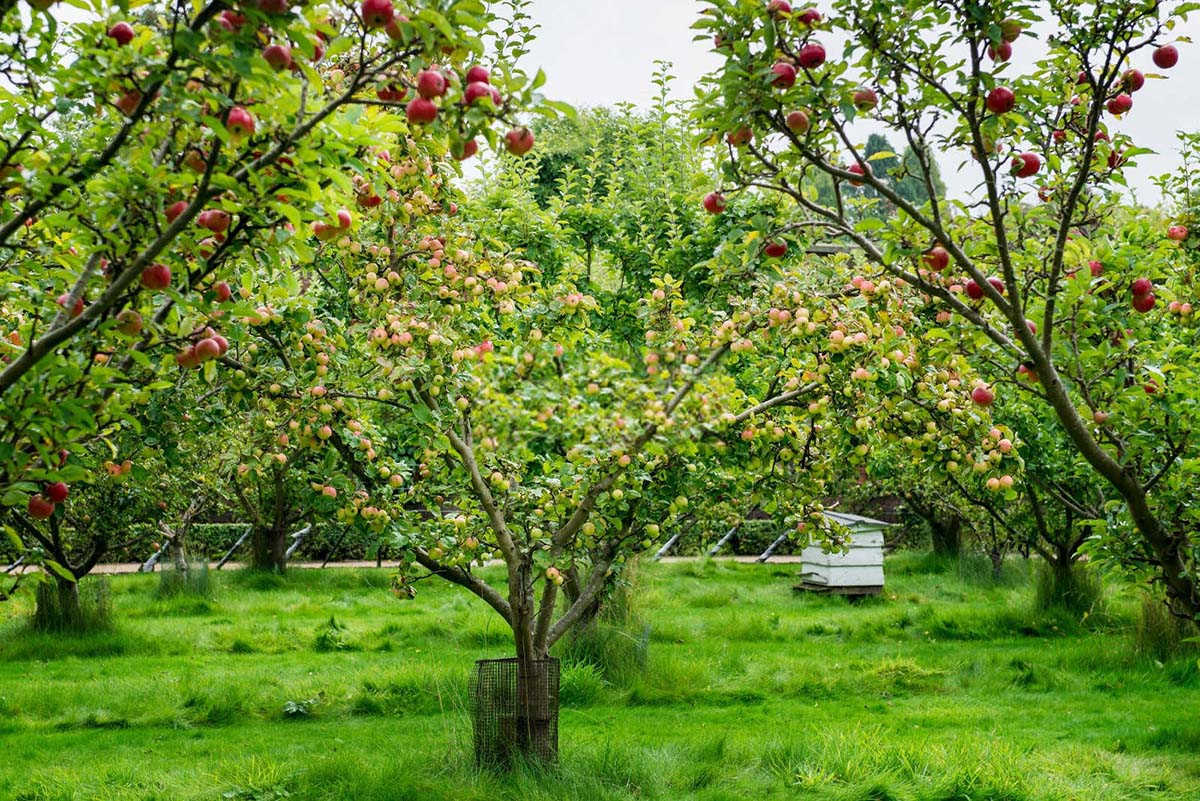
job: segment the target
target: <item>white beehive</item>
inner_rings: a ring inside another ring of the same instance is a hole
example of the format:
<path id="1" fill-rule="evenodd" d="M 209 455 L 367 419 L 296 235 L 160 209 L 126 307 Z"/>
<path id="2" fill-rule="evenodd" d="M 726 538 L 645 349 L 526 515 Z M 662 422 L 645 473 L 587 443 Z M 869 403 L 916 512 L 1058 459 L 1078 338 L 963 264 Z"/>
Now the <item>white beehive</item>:
<path id="1" fill-rule="evenodd" d="M 874 594 L 881 592 L 884 584 L 883 559 L 883 530 L 889 523 L 856 515 L 833 512 L 825 512 L 828 518 L 848 528 L 850 532 L 850 546 L 847 552 L 826 553 L 819 545 L 811 545 L 802 550 L 802 583 L 797 589 L 839 593 L 851 595 Z"/>

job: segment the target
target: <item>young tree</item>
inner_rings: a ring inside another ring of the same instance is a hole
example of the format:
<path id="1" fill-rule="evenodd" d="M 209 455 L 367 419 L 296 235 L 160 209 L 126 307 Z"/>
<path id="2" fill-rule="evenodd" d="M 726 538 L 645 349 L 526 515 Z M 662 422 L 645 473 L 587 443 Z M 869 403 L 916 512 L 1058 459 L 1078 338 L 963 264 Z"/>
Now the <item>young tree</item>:
<path id="1" fill-rule="evenodd" d="M 706 81 L 699 114 L 707 129 L 724 132 L 752 124 L 766 141 L 734 159 L 728 176 L 739 184 L 777 192 L 792 202 L 791 224 L 846 239 L 877 269 L 923 293 L 979 371 L 1032 378 L 1032 389 L 1095 477 L 1115 490 L 1138 534 L 1140 556 L 1154 566 L 1176 614 L 1200 617 L 1197 528 L 1188 465 L 1197 456 L 1196 425 L 1200 413 L 1190 356 L 1182 359 L 1188 334 L 1177 337 L 1154 301 L 1187 292 L 1175 234 L 1138 224 L 1113 230 L 1118 188 L 1141 151 L 1116 129 L 1145 82 L 1149 62 L 1168 70 L 1179 56 L 1165 37 L 1189 4 L 1048 4 L 946 2 L 895 4 L 886 8 L 859 0 L 839 0 L 827 18 L 777 2 L 760 5 L 719 1 L 706 8 L 698 27 L 716 36 L 724 64 Z M 868 161 L 852 124 L 858 115 L 868 115 L 911 147 L 930 200 L 921 206 L 906 199 Z M 980 186 L 972 205 L 949 198 L 934 185 L 930 156 L 935 150 L 968 153 Z M 895 221 L 855 220 L 846 212 L 843 188 L 862 184 L 897 207 Z M 1007 48 L 1036 48 L 1036 66 L 1021 75 L 1003 58 Z M 839 30 L 849 40 L 843 58 L 831 60 L 819 40 L 821 30 Z M 834 204 L 819 203 L 810 187 L 815 175 L 830 178 L 838 191 Z M 979 397 L 986 405 L 995 395 L 986 387 Z"/>

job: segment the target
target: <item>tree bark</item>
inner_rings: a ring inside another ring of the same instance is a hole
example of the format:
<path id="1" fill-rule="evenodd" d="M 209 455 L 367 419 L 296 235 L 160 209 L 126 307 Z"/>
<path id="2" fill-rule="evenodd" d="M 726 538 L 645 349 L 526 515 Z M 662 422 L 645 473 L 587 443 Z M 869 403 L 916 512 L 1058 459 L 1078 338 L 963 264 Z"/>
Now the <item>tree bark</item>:
<path id="1" fill-rule="evenodd" d="M 77 583 L 55 575 L 52 581 L 39 583 L 36 595 L 36 603 L 34 615 L 34 628 L 43 631 L 78 630 L 82 627 L 83 617 Z"/>
<path id="2" fill-rule="evenodd" d="M 287 532 L 286 527 L 263 527 L 255 526 L 252 535 L 252 551 L 251 568 L 282 573 L 286 570 L 286 550 Z"/>

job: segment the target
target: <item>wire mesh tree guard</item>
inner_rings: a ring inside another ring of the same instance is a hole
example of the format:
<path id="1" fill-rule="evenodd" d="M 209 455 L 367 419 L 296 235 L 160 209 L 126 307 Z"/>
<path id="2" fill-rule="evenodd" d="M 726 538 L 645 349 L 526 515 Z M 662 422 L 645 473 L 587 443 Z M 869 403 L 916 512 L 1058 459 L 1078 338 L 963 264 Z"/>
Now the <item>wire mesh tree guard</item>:
<path id="1" fill-rule="evenodd" d="M 551 658 L 521 661 L 516 658 L 478 660 L 470 685 L 476 762 L 479 766 L 505 767 L 520 759 L 552 764 L 558 760 L 558 711 L 560 667 L 558 658 Z"/>

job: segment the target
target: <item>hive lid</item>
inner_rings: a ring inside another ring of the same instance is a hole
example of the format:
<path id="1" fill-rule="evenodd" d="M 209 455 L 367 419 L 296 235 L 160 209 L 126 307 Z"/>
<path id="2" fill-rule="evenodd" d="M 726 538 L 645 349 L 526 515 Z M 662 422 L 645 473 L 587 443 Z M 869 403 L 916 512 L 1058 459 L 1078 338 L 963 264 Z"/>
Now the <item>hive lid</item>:
<path id="1" fill-rule="evenodd" d="M 822 513 L 828 518 L 833 521 L 850 528 L 879 528 L 895 524 L 863 516 L 831 511 L 826 511 Z"/>

